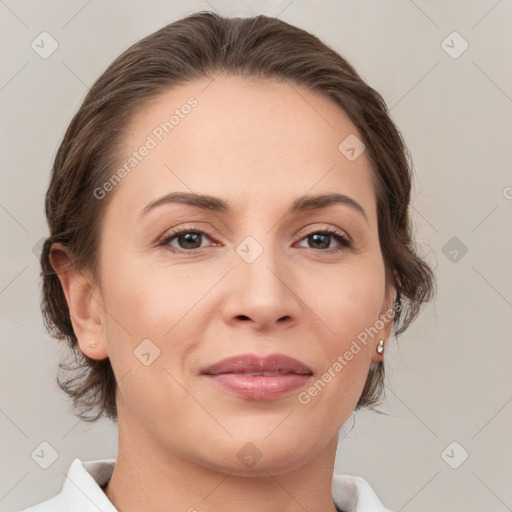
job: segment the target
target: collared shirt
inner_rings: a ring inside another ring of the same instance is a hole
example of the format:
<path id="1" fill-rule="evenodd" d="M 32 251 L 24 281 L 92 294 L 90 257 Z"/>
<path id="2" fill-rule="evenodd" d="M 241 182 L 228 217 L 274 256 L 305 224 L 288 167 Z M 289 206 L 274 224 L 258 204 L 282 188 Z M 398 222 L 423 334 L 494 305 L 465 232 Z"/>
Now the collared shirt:
<path id="1" fill-rule="evenodd" d="M 115 459 L 88 461 L 82 461 L 77 458 L 72 462 L 61 492 L 56 496 L 24 510 L 21 512 L 118 512 L 101 488 L 108 482 L 114 468 Z M 361 477 L 334 473 L 332 487 L 333 499 L 337 507 L 345 512 L 392 512 L 383 506 L 367 481 Z"/>

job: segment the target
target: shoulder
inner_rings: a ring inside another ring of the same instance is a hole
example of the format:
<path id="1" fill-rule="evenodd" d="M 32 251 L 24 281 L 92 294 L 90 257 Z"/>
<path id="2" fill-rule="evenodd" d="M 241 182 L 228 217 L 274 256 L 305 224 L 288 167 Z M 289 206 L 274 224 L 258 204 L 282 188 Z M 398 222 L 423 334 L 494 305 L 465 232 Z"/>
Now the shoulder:
<path id="1" fill-rule="evenodd" d="M 333 477 L 332 486 L 333 499 L 336 505 L 345 512 L 393 512 L 384 506 L 381 502 L 368 482 L 364 478 L 357 476 L 334 473 Z"/>
<path id="2" fill-rule="evenodd" d="M 98 512 L 117 512 L 101 488 L 109 479 L 114 467 L 115 461 L 111 459 L 91 461 L 83 461 L 75 458 L 70 467 L 61 491 L 58 495 L 25 509 L 20 512 L 87 512 L 91 511 Z"/>

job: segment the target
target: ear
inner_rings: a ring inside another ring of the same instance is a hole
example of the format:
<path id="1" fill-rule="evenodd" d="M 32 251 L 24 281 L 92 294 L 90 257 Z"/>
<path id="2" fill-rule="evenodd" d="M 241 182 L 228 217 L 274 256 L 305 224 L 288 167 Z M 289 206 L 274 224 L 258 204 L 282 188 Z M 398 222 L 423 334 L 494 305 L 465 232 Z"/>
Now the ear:
<path id="1" fill-rule="evenodd" d="M 82 352 L 91 359 L 104 360 L 108 355 L 105 339 L 104 325 L 102 321 L 104 309 L 98 287 L 95 285 L 90 272 L 76 270 L 70 251 L 68 248 L 59 243 L 54 243 L 50 249 L 49 258 L 51 264 L 58 276 L 68 305 L 72 326 Z"/>
<path id="2" fill-rule="evenodd" d="M 384 355 L 388 341 L 391 335 L 394 323 L 395 309 L 394 307 L 397 295 L 396 285 L 389 285 L 379 316 L 379 318 L 376 322 L 376 326 L 378 326 L 379 330 L 378 334 L 374 337 L 371 361 L 373 363 L 379 363 L 383 361 Z M 377 347 L 380 339 L 384 340 L 384 350 L 382 354 L 377 353 Z"/>

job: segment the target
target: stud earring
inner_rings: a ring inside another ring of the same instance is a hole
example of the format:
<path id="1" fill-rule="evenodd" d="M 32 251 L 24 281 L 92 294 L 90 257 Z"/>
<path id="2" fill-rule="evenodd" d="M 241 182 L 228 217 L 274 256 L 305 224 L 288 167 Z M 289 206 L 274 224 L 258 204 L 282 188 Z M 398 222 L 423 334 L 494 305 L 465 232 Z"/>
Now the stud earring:
<path id="1" fill-rule="evenodd" d="M 93 342 L 89 344 L 89 348 L 95 348 L 96 346 L 97 345 Z"/>
<path id="2" fill-rule="evenodd" d="M 382 354 L 384 351 L 384 340 L 382 339 L 380 339 L 378 343 L 377 349 L 377 353 L 380 354 Z"/>

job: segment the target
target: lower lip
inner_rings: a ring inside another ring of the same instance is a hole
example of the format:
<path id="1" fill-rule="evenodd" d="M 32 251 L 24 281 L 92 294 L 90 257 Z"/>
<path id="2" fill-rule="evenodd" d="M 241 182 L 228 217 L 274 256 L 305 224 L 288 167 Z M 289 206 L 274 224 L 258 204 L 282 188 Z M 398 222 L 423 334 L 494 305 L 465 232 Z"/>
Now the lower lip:
<path id="1" fill-rule="evenodd" d="M 259 401 L 277 399 L 304 385 L 310 379 L 311 375 L 303 375 L 293 374 L 270 376 L 252 376 L 240 374 L 220 374 L 218 375 L 209 375 L 213 382 L 222 389 L 228 392 L 239 396 L 245 399 Z"/>

